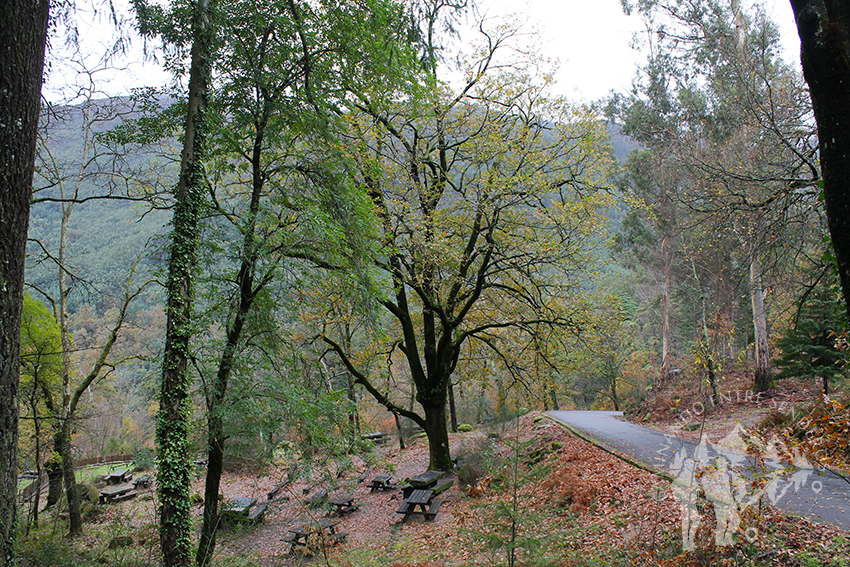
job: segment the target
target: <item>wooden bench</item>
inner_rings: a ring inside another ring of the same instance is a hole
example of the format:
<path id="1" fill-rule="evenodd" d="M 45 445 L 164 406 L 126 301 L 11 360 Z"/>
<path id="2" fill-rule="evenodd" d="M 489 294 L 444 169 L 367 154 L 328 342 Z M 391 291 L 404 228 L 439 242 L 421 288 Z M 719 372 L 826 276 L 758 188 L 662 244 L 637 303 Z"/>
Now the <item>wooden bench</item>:
<path id="1" fill-rule="evenodd" d="M 149 488 L 152 483 L 152 478 L 146 475 L 133 480 L 132 485 L 137 489 Z"/>
<path id="2" fill-rule="evenodd" d="M 448 479 L 435 486 L 431 489 L 434 495 L 435 496 L 440 494 L 452 486 L 454 482 L 454 479 Z"/>
<path id="3" fill-rule="evenodd" d="M 425 519 L 429 521 L 435 518 L 443 501 L 442 499 L 433 499 L 427 510 L 424 514 Z M 448 479 L 432 488 L 434 497 L 444 492 L 453 485 L 455 479 Z"/>
<path id="4" fill-rule="evenodd" d="M 269 501 L 273 500 L 285 487 L 289 485 L 289 482 L 284 482 L 275 486 L 272 490 L 268 492 L 267 496 Z"/>
<path id="5" fill-rule="evenodd" d="M 431 521 L 435 518 L 442 503 L 442 498 L 433 500 L 428 509 L 423 515 L 427 521 Z"/>
<path id="6" fill-rule="evenodd" d="M 384 433 L 380 432 L 375 432 L 371 433 L 365 433 L 361 435 L 361 438 L 365 440 L 371 441 L 376 444 L 382 444 L 387 441 L 387 437 Z"/>
<path id="7" fill-rule="evenodd" d="M 100 491 L 99 498 L 100 503 L 105 504 L 118 501 L 119 497 L 122 497 L 134 489 L 131 485 L 121 485 L 119 486 L 108 486 Z"/>

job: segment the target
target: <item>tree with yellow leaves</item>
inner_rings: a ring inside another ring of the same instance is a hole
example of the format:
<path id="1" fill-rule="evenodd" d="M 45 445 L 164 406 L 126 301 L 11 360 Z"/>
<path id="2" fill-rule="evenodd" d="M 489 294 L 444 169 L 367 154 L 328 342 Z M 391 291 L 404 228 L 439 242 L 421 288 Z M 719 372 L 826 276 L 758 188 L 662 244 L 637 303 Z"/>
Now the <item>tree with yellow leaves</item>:
<path id="1" fill-rule="evenodd" d="M 511 348 L 503 339 L 531 342 L 542 328 L 571 326 L 573 317 L 571 298 L 580 292 L 579 279 L 590 263 L 590 246 L 602 226 L 610 161 L 604 128 L 591 113 L 547 94 L 547 81 L 529 61 L 507 62 L 497 58 L 513 32 L 483 33 L 484 44 L 464 70 L 462 83 L 454 87 L 437 79 L 437 48 L 431 33 L 424 51 L 428 66 L 420 91 L 383 105 L 361 92 L 349 117 L 350 151 L 355 180 L 368 195 L 379 227 L 380 246 L 372 258 L 373 280 L 388 352 L 400 359 L 413 385 L 419 410 L 404 408 L 390 387 L 380 387 L 372 374 L 356 364 L 356 354 L 326 333 L 322 338 L 336 352 L 352 376 L 383 406 L 423 427 L 430 443 L 430 469 L 446 470 L 452 468 L 447 432 L 447 400 L 464 345 L 473 341 L 486 349 L 490 357 L 506 366 Z M 435 30 L 444 3 L 436 2 L 423 14 L 422 26 Z"/>

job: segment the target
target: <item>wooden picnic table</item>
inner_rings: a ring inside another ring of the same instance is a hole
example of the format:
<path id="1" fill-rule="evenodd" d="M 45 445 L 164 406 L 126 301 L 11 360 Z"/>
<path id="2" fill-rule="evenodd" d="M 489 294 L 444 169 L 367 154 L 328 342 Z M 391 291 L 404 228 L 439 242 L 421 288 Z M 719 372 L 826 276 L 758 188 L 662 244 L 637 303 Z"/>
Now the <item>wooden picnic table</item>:
<path id="1" fill-rule="evenodd" d="M 224 503 L 223 510 L 225 510 L 235 514 L 247 515 L 251 507 L 256 503 L 256 499 L 248 497 L 237 497 Z"/>
<path id="2" fill-rule="evenodd" d="M 373 479 L 369 484 L 370 492 L 374 492 L 377 490 L 388 491 L 396 488 L 396 483 L 392 482 L 392 478 L 389 476 L 378 476 Z"/>
<path id="3" fill-rule="evenodd" d="M 329 504 L 335 508 L 330 513 L 335 513 L 340 516 L 357 510 L 358 506 L 354 504 L 354 498 L 347 494 L 340 494 L 329 500 Z"/>
<path id="4" fill-rule="evenodd" d="M 99 494 L 99 503 L 106 504 L 119 500 L 133 490 L 133 486 L 128 484 L 123 485 L 114 486 L 108 486 L 102 489 Z"/>
<path id="5" fill-rule="evenodd" d="M 431 487 L 446 474 L 444 471 L 439 471 L 429 470 L 409 479 L 408 483 L 415 489 Z"/>
<path id="6" fill-rule="evenodd" d="M 437 471 L 429 470 L 409 479 L 403 487 L 403 495 L 406 500 L 414 490 L 419 489 L 431 488 L 435 486 L 438 481 L 446 474 L 444 471 Z"/>
<path id="7" fill-rule="evenodd" d="M 108 474 L 105 478 L 106 483 L 110 485 L 115 485 L 122 484 L 132 479 L 132 475 L 128 469 L 119 469 Z"/>
<path id="8" fill-rule="evenodd" d="M 371 433 L 363 433 L 361 436 L 362 439 L 371 441 L 377 444 L 381 444 L 387 442 L 387 437 L 384 433 L 380 432 L 373 432 Z"/>
<path id="9" fill-rule="evenodd" d="M 426 506 L 430 504 L 434 494 L 432 489 L 415 489 L 405 501 L 414 507 L 419 506 L 423 515 L 426 511 Z"/>
<path id="10" fill-rule="evenodd" d="M 433 504 L 434 491 L 430 489 L 414 489 L 404 500 L 397 512 L 404 515 L 401 522 L 405 522 L 411 515 L 419 514 L 430 520 L 436 514 L 436 509 L 432 511 L 431 508 Z M 439 507 L 439 503 L 437 503 L 437 508 Z"/>
<path id="11" fill-rule="evenodd" d="M 257 501 L 255 498 L 245 497 L 236 497 L 224 503 L 222 507 L 221 517 L 224 523 L 230 523 L 235 524 L 247 522 L 251 524 L 263 522 L 267 504 L 262 504 L 256 508 L 253 508 Z"/>
<path id="12" fill-rule="evenodd" d="M 426 520 L 432 520 L 437 514 L 442 502 L 440 499 L 435 499 L 435 497 L 451 487 L 454 481 L 451 478 L 438 485 L 435 484 L 436 480 L 427 488 L 415 488 L 411 487 L 405 493 L 404 501 L 396 512 L 404 515 L 402 522 L 406 521 L 411 515 L 420 514 L 424 516 Z"/>
<path id="13" fill-rule="evenodd" d="M 336 527 L 340 520 L 335 520 L 321 519 L 321 520 L 294 526 L 289 529 L 290 534 L 283 540 L 289 542 L 291 546 L 290 552 L 300 549 L 307 549 L 308 544 L 314 543 L 314 540 L 319 539 L 314 544 L 333 544 L 344 540 L 347 534 L 336 532 Z"/>

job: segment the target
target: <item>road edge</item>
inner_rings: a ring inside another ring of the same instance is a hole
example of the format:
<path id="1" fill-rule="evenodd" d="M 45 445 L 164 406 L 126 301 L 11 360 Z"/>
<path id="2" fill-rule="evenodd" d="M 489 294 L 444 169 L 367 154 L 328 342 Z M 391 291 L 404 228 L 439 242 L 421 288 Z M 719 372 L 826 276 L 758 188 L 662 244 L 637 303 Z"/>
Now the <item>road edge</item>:
<path id="1" fill-rule="evenodd" d="M 672 475 L 654 467 L 636 461 L 628 457 L 606 447 L 601 442 L 590 436 L 583 433 L 574 427 L 552 416 L 547 412 L 543 412 L 543 415 L 552 422 L 562 427 L 586 442 L 591 444 L 605 452 L 625 462 L 630 465 L 666 480 L 671 483 L 675 480 Z"/>

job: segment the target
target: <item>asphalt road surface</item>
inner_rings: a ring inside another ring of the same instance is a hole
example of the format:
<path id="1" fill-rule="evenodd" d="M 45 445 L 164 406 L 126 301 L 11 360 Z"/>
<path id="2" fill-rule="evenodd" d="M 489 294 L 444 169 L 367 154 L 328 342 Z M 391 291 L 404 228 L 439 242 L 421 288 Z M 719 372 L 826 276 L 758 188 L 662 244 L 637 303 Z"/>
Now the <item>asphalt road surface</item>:
<path id="1" fill-rule="evenodd" d="M 700 448 L 696 442 L 630 423 L 622 420 L 622 412 L 600 411 L 551 411 L 546 414 L 566 426 L 584 438 L 605 449 L 652 469 L 665 472 L 675 477 L 683 470 L 682 459 L 713 459 L 720 454 L 717 447 L 705 444 Z M 768 495 L 775 505 L 781 509 L 818 521 L 829 523 L 850 531 L 850 483 L 831 471 L 819 468 L 799 467 L 794 472 L 777 473 L 773 491 Z M 724 449 L 722 454 L 742 469 L 750 469 L 751 460 L 743 454 Z"/>

